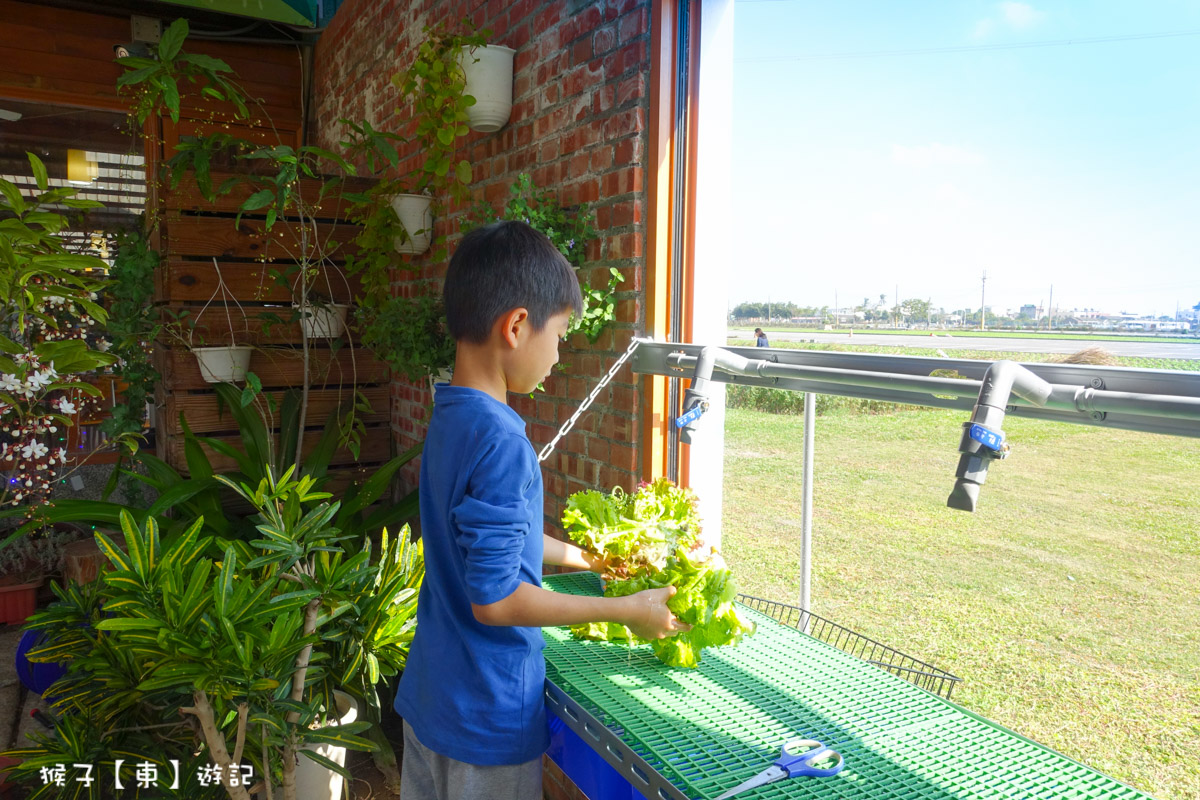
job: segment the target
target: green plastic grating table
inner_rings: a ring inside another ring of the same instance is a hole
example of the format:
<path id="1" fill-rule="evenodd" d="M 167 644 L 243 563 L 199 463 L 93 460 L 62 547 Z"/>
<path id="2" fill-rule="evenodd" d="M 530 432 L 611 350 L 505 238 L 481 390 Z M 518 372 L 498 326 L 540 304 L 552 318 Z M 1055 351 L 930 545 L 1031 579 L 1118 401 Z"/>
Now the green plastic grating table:
<path id="1" fill-rule="evenodd" d="M 800 736 L 819 740 L 843 754 L 847 767 L 834 778 L 800 778 L 781 781 L 738 796 L 738 800 L 771 800 L 782 798 L 901 800 L 1135 800 L 1149 796 L 751 609 L 741 610 L 759 626 L 756 634 L 734 647 L 706 649 L 698 670 L 673 669 L 660 664 L 648 648 L 573 640 L 567 628 L 546 629 L 547 705 L 647 797 L 680 800 L 712 798 L 769 766 L 785 739 Z M 544 577 L 544 585 L 555 592 L 600 595 L 599 580 L 589 572 Z"/>

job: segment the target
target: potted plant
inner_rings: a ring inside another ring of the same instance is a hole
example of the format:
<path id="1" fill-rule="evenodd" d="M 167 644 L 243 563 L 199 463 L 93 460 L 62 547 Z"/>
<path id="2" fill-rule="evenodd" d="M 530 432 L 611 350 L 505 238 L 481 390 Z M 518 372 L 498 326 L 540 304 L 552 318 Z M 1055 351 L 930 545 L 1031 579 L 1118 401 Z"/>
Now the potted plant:
<path id="1" fill-rule="evenodd" d="M 388 300 L 375 318 L 374 323 L 364 331 L 364 343 L 369 347 L 400 376 L 412 383 L 423 383 L 432 376 L 446 377 L 446 372 L 453 365 L 456 347 L 448 332 L 443 301 L 434 284 L 427 284 L 422 291 L 410 297 L 395 297 Z"/>
<path id="2" fill-rule="evenodd" d="M 469 109 L 476 104 L 476 98 L 467 93 L 467 74 L 463 69 L 468 61 L 474 66 L 475 58 L 466 54 L 485 47 L 490 30 L 473 32 L 469 19 L 463 19 L 461 31 L 453 30 L 443 23 L 425 29 L 425 36 L 409 69 L 393 76 L 392 81 L 403 97 L 412 101 L 412 111 L 416 121 L 413 145 L 422 157 L 419 165 L 406 181 L 413 191 L 393 204 L 408 234 L 399 243 L 415 252 L 425 252 L 434 219 L 443 208 L 443 195 L 460 202 L 465 201 L 472 174 L 470 163 L 464 159 L 455 160 L 458 139 L 468 133 Z M 511 105 L 511 67 L 508 88 Z"/>
<path id="3" fill-rule="evenodd" d="M 70 525 L 55 525 L 21 535 L 0 551 L 0 624 L 22 624 L 36 610 L 38 590 L 43 584 L 45 576 L 61 571 L 64 547 L 82 536 L 82 531 Z"/>
<path id="4" fill-rule="evenodd" d="M 347 303 L 339 303 L 334 300 L 335 295 L 329 273 L 335 270 L 348 295 L 351 289 L 342 270 L 333 264 L 324 262 L 318 265 L 298 265 L 294 268 L 297 273 L 292 280 L 291 291 L 294 299 L 292 305 L 298 316 L 304 335 L 309 339 L 333 339 L 342 335 L 346 328 L 346 321 L 351 306 Z M 320 281 L 321 287 L 313 286 Z"/>
<path id="5" fill-rule="evenodd" d="M 507 123 L 511 112 L 513 97 L 513 67 L 515 50 L 502 45 L 489 44 L 482 46 L 465 45 L 461 48 L 459 62 L 464 74 L 464 94 L 473 98 L 475 102 L 467 106 L 468 125 L 471 130 L 487 133 L 498 131 Z"/>
<path id="6" fill-rule="evenodd" d="M 273 796 L 297 800 L 302 783 L 320 783 L 303 777 L 296 764 L 306 759 L 344 777 L 346 768 L 317 748 L 322 745 L 367 750 L 376 746 L 362 735 L 372 723 L 364 718 L 347 721 L 350 705 L 339 690 L 366 706 L 379 705 L 373 686 L 402 668 L 415 623 L 414 611 L 421 571 L 419 549 L 409 542 L 407 526 L 395 539 L 383 532 L 377 560 L 369 541 L 353 543 L 333 524 L 339 504 L 315 489 L 312 477 L 268 471 L 257 486 L 216 478 L 254 507 L 260 538 L 248 543 L 249 553 L 231 543 L 214 559 L 200 519 L 164 542 L 153 518 L 139 528 L 128 513 L 120 519 L 129 554 L 119 551 L 103 533 L 96 536 L 113 567 L 92 584 L 54 589 L 59 601 L 30 620 L 30 628 L 43 631 L 45 644 L 29 653 L 30 660 L 67 660 L 67 674 L 47 691 L 55 697 L 55 731 L 33 747 L 4 754 L 24 760 L 13 772 L 18 781 L 37 782 L 41 765 L 61 761 L 68 765 L 67 781 L 74 786 L 71 763 L 85 760 L 73 755 L 83 748 L 92 762 L 111 766 L 115 758 L 166 765 L 175 760 L 183 797 L 248 799 L 253 792 L 279 787 Z M 112 769 L 100 769 L 96 781 L 100 792 L 113 790 Z M 174 775 L 160 768 L 155 788 L 166 789 Z"/>
<path id="7" fill-rule="evenodd" d="M 417 255 L 426 252 L 429 248 L 433 238 L 432 196 L 428 194 L 397 193 L 390 195 L 387 201 L 400 226 L 392 240 L 394 251 L 400 254 Z"/>
<path id="8" fill-rule="evenodd" d="M 239 332 L 249 330 L 249 318 L 231 291 L 225 286 L 218 261 L 214 257 L 213 262 L 217 277 L 217 286 L 210 297 L 194 316 L 187 310 L 176 312 L 166 309 L 169 320 L 161 326 L 163 331 L 195 355 L 203 379 L 210 383 L 240 383 L 246 379 L 253 346 L 236 344 Z M 206 345 L 204 335 L 197 331 L 204 313 L 220 295 L 232 343 L 227 345 Z M 243 319 L 244 323 L 240 330 L 235 327 L 230 309 L 231 305 L 237 308 Z"/>

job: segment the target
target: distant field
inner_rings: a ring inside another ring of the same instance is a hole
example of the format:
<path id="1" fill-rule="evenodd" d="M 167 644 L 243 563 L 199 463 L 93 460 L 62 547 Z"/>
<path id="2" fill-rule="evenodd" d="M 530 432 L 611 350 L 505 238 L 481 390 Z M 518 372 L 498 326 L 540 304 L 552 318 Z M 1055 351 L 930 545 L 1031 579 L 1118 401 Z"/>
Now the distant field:
<path id="1" fill-rule="evenodd" d="M 1200 507 L 1200 447 L 1195 440 L 1009 417 L 1005 424 L 1014 453 L 992 468 L 974 515 L 944 507 L 953 482 L 963 412 L 924 409 L 869 416 L 835 408 L 816 422 L 812 595 L 814 612 L 964 678 L 953 699 L 966 707 L 1164 800 L 1200 799 Z M 730 407 L 726 423 L 723 551 L 743 591 L 788 603 L 797 603 L 802 480 L 803 417 Z"/>
<path id="2" fill-rule="evenodd" d="M 983 331 L 964 329 L 952 329 L 950 330 L 934 330 L 937 334 L 960 338 L 982 337 L 987 338 L 1007 338 L 1020 339 L 1024 338 L 1091 341 L 1125 341 L 1129 342 L 1146 341 L 1169 343 L 1196 343 L 1200 338 L 1196 336 L 1158 336 L 1133 334 L 1058 332 L 1049 333 L 1043 332 L 991 330 Z M 833 330 L 842 331 L 852 329 L 882 335 L 920 335 L 928 332 L 924 330 L 904 330 L 872 328 L 842 325 Z M 763 329 L 768 332 L 826 332 L 821 328 L 806 328 L 797 327 L 771 327 Z M 754 326 L 735 324 L 730 328 L 752 330 Z"/>

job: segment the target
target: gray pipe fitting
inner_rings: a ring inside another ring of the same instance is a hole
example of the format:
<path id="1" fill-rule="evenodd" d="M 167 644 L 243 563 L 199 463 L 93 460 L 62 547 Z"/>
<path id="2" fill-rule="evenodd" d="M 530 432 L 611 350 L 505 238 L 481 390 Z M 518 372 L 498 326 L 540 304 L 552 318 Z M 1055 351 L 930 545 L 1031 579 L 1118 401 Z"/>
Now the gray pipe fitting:
<path id="1" fill-rule="evenodd" d="M 976 509 L 981 485 L 986 481 L 988 469 L 992 461 L 1006 457 L 1008 450 L 1002 428 L 1010 395 L 1014 394 L 1037 406 L 1044 406 L 1052 394 L 1052 385 L 1016 362 L 1003 360 L 992 364 L 984 375 L 978 399 L 969 422 L 964 423 L 959 450 L 961 454 L 956 472 L 955 485 L 947 501 L 948 507 L 972 512 Z"/>

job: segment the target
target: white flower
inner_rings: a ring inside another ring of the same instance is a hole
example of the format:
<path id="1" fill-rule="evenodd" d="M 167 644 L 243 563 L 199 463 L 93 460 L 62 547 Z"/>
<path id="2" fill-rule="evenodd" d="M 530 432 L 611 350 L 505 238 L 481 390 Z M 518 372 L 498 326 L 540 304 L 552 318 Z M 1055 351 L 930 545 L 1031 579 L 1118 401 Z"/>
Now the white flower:
<path id="1" fill-rule="evenodd" d="M 34 441 L 24 446 L 21 451 L 23 457 L 27 459 L 40 459 L 48 453 L 48 448 L 40 442 Z"/>
<path id="2" fill-rule="evenodd" d="M 0 375 L 0 390 L 8 392 L 20 392 L 23 388 L 23 382 L 14 374 L 6 374 Z"/>
<path id="3" fill-rule="evenodd" d="M 97 349 L 102 352 L 106 352 L 112 347 L 112 342 L 106 339 L 100 339 L 97 343 Z"/>
<path id="4" fill-rule="evenodd" d="M 76 413 L 77 409 L 74 403 L 64 396 L 58 399 L 58 406 L 61 412 L 65 415 L 71 415 Z"/>
<path id="5" fill-rule="evenodd" d="M 67 456 L 67 452 L 66 448 L 60 447 L 56 452 L 54 458 L 58 463 L 62 464 L 66 463 Z"/>
<path id="6" fill-rule="evenodd" d="M 32 389 L 39 390 L 47 386 L 57 378 L 57 373 L 52 366 L 32 374 L 27 378 L 27 382 Z"/>

